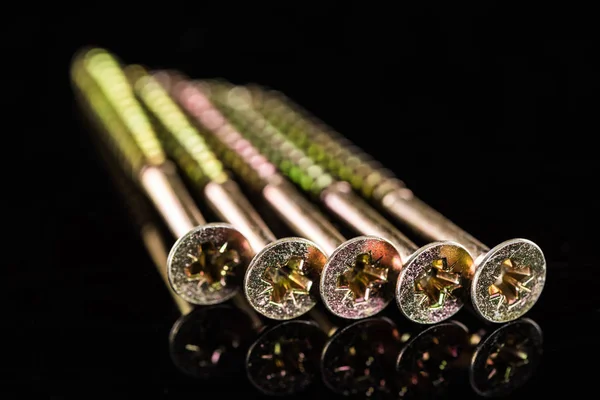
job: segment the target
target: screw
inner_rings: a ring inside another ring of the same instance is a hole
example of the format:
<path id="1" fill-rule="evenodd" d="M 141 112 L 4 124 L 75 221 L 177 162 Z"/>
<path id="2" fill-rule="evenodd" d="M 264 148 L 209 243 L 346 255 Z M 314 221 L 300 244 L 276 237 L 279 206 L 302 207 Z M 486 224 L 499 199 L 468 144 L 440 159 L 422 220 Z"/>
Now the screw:
<path id="1" fill-rule="evenodd" d="M 179 238 L 171 250 L 169 258 L 169 278 L 173 290 L 187 302 L 205 305 L 219 303 L 231 298 L 237 293 L 241 280 L 234 275 L 236 269 L 243 269 L 254 253 L 247 239 L 231 225 L 222 223 L 207 224 L 169 163 L 151 124 L 137 100 L 116 58 L 104 49 L 87 49 L 74 56 L 71 72 L 74 88 L 82 106 L 92 121 L 96 123 L 109 147 L 121 162 L 122 167 L 148 196 L 174 235 Z M 212 169 L 206 171 L 213 179 L 225 175 L 219 167 L 218 161 L 213 160 Z"/>
<path id="2" fill-rule="evenodd" d="M 307 151 L 314 161 L 337 177 L 350 183 L 365 197 L 379 206 L 393 217 L 428 240 L 452 240 L 466 247 L 476 262 L 466 275 L 470 292 L 470 299 L 475 312 L 486 320 L 497 323 L 507 322 L 518 318 L 528 312 L 538 299 L 543 289 L 546 275 L 546 263 L 542 250 L 534 243 L 525 239 L 514 239 L 508 240 L 490 249 L 419 199 L 396 178 L 371 157 L 303 109 L 281 94 L 254 86 L 252 92 L 257 100 L 252 103 L 261 113 L 274 121 L 290 140 Z M 413 295 L 411 289 L 398 289 L 398 301 L 402 305 L 405 299 Z"/>
<path id="3" fill-rule="evenodd" d="M 407 318 L 420 323 L 434 323 L 450 317 L 462 307 L 462 300 L 451 292 L 460 289 L 460 272 L 473 262 L 464 248 L 451 242 L 434 243 L 419 249 L 378 213 L 357 196 L 353 195 L 345 183 L 336 181 L 315 164 L 296 146 L 287 140 L 262 117 L 244 104 L 244 95 L 226 84 L 196 85 L 181 78 L 172 92 L 185 109 L 207 128 L 216 147 L 220 147 L 224 161 L 244 179 L 253 165 L 253 155 L 258 154 L 279 165 L 281 170 L 301 187 L 315 194 L 328 209 L 364 235 L 347 241 L 338 233 L 328 238 L 317 236 L 305 226 L 311 226 L 311 220 L 323 219 L 322 215 L 291 185 L 282 186 L 283 178 L 271 168 L 269 176 L 249 180 L 262 183 L 256 187 L 289 225 L 302 234 L 322 244 L 329 259 L 323 270 L 320 285 L 321 296 L 328 309 L 337 316 L 354 319 L 368 317 L 382 310 L 394 296 L 392 282 L 396 281 L 404 259 L 404 269 L 411 272 L 410 278 L 404 279 L 401 286 L 420 284 L 422 295 L 406 301 L 410 306 L 403 309 Z M 245 151 L 235 151 L 240 146 Z"/>

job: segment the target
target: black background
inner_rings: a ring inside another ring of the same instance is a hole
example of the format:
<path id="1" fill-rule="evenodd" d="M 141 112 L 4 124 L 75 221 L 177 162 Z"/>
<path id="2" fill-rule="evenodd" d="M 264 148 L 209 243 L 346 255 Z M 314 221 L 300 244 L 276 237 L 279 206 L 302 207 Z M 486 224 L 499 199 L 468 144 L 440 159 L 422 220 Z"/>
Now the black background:
<path id="1" fill-rule="evenodd" d="M 196 78 L 223 77 L 235 83 L 257 82 L 283 91 L 393 169 L 420 197 L 486 243 L 493 244 L 512 237 L 527 237 L 542 246 L 548 260 L 548 278 L 543 296 L 529 315 L 544 329 L 544 361 L 530 382 L 512 395 L 519 397 L 581 392 L 592 386 L 598 352 L 595 346 L 599 308 L 596 295 L 597 262 L 591 248 L 595 214 L 597 145 L 590 141 L 597 132 L 592 106 L 598 87 L 592 13 L 583 9 L 502 9 L 488 2 L 473 6 L 399 7 L 306 5 L 252 8 L 230 4 L 192 11 L 161 9 L 152 16 L 125 17 L 93 10 L 63 18 L 14 16 L 3 25 L 3 108 L 7 121 L 3 128 L 5 171 L 3 195 L 7 220 L 5 246 L 9 259 L 3 276 L 6 350 L 2 365 L 3 392 L 86 396 L 100 393 L 177 395 L 185 393 L 257 396 L 247 384 L 226 385 L 194 381 L 181 375 L 170 361 L 166 347 L 168 331 L 177 314 L 90 139 L 90 134 L 79 121 L 68 79 L 69 61 L 77 49 L 86 44 L 106 47 L 127 63 L 142 63 L 153 68 L 177 68 Z"/>

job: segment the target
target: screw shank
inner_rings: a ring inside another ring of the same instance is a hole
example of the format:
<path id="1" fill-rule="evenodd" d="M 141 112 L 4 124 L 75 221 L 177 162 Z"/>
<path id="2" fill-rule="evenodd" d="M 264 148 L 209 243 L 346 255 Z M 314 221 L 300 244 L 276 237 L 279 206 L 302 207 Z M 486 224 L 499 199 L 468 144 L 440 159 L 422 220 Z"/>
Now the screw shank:
<path id="1" fill-rule="evenodd" d="M 181 200 L 183 184 L 177 181 L 176 175 L 168 174 L 165 169 L 158 167 L 150 166 L 143 169 L 140 174 L 139 179 L 142 187 L 175 237 L 179 238 L 197 226 L 205 223 L 199 211 L 195 207 L 190 211 L 190 202 Z M 186 191 L 185 196 L 189 196 Z"/>
<path id="2" fill-rule="evenodd" d="M 331 255 L 336 248 L 346 240 L 331 224 L 324 215 L 305 198 L 296 188 L 283 178 L 278 180 L 274 180 L 263 188 L 263 195 L 272 208 L 276 211 L 280 218 L 298 234 L 314 242 L 323 249 L 326 255 Z"/>
<path id="3" fill-rule="evenodd" d="M 361 234 L 378 236 L 388 240 L 394 245 L 399 252 L 404 263 L 418 248 L 418 247 L 381 215 L 355 193 L 347 182 L 340 181 L 331 185 L 321 193 L 321 199 L 329 211 L 337 215 L 341 220 L 345 221 L 348 225 Z"/>
<path id="4" fill-rule="evenodd" d="M 416 197 L 410 192 L 406 190 L 398 190 L 389 193 L 381 199 L 381 205 L 389 214 L 402 223 L 406 225 L 415 232 L 426 239 L 434 241 L 447 240 L 455 241 L 463 245 L 471 254 L 474 259 L 489 251 L 489 248 L 428 205 Z"/>
<path id="5" fill-rule="evenodd" d="M 269 243 L 276 239 L 274 235 L 241 191 L 238 186 L 234 181 L 229 180 L 223 183 L 215 182 L 210 182 L 204 187 L 203 191 L 205 200 L 210 207 L 220 218 L 236 227 L 246 238 L 256 253 Z"/>

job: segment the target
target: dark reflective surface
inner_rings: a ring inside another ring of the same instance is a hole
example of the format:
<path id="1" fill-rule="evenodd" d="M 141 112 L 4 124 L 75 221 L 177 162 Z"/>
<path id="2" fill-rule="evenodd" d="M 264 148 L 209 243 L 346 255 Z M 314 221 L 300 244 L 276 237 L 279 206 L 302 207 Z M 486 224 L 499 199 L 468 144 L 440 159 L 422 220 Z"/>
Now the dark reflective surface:
<path id="1" fill-rule="evenodd" d="M 525 318 L 490 329 L 469 330 L 462 322 L 447 321 L 428 327 L 411 326 L 401 330 L 389 317 L 375 317 L 346 324 L 336 328 L 331 336 L 316 321 L 309 318 L 265 325 L 257 328 L 248 314 L 249 308 L 240 309 L 232 304 L 197 308 L 191 313 L 180 318 L 173 327 L 170 337 L 170 354 L 175 367 L 183 374 L 203 382 L 221 378 L 235 379 L 238 384 L 247 380 L 258 395 L 273 396 L 313 395 L 317 393 L 343 397 L 392 399 L 444 397 L 464 393 L 464 387 L 468 385 L 473 395 L 488 397 L 507 396 L 526 384 L 538 368 L 543 352 L 543 335 L 540 327 L 531 319 Z M 322 322 L 326 316 L 321 315 L 316 319 Z"/>
<path id="2" fill-rule="evenodd" d="M 543 351 L 543 335 L 540 327 L 532 319 L 524 318 L 519 320 L 508 323 L 491 333 L 488 337 L 484 337 L 475 350 L 470 364 L 469 373 L 472 388 L 479 394 L 487 397 L 508 395 L 513 391 L 526 384 L 539 365 Z"/>
<path id="3" fill-rule="evenodd" d="M 390 320 L 386 318 L 371 318 L 355 322 L 341 329 L 327 342 L 322 355 L 322 377 L 327 387 L 336 393 L 348 396 L 368 397 L 377 398 L 386 397 L 394 394 L 394 359 L 400 347 L 400 337 L 396 325 Z"/>
<path id="4" fill-rule="evenodd" d="M 413 335 L 407 334 L 403 335 L 403 339 L 406 343 L 398 355 L 396 366 L 397 370 L 398 392 L 398 398 L 409 398 L 423 396 L 439 396 L 447 393 L 449 387 L 456 383 L 456 379 L 463 379 L 461 375 L 468 366 L 472 345 L 469 340 L 470 335 L 467 326 L 455 321 L 449 321 L 440 323 L 417 332 Z"/>
<path id="5" fill-rule="evenodd" d="M 281 323 L 265 331 L 252 345 L 248 351 L 246 362 L 247 376 L 250 381 L 258 390 L 267 395 L 287 395 L 300 393 L 311 387 L 318 378 L 320 354 L 326 339 L 326 333 L 315 323 L 311 321 L 294 320 Z"/>
<path id="6" fill-rule="evenodd" d="M 240 310 L 230 305 L 219 305 L 203 308 L 197 308 L 190 313 L 179 318 L 173 327 L 169 337 L 170 353 L 175 366 L 184 373 L 194 377 L 206 379 L 231 376 L 232 371 L 237 371 L 245 358 L 245 352 L 256 333 L 253 329 L 252 320 Z"/>

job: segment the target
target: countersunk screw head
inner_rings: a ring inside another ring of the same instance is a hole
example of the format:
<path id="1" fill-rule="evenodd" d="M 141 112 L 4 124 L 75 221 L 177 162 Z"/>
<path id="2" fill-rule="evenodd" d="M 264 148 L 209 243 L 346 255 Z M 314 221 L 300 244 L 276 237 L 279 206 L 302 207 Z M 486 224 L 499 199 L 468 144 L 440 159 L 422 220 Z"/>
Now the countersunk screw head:
<path id="1" fill-rule="evenodd" d="M 470 271 L 473 264 L 473 259 L 467 250 L 461 245 L 454 242 L 445 241 L 443 242 L 435 242 L 422 247 L 413 254 L 407 261 L 401 271 L 396 286 L 396 301 L 402 313 L 411 321 L 423 324 L 434 324 L 450 318 L 462 308 L 465 289 L 468 285 L 468 280 L 465 276 L 465 271 Z"/>
<path id="2" fill-rule="evenodd" d="M 174 291 L 185 300 L 191 303 L 201 305 L 217 304 L 233 297 L 239 289 L 245 269 L 253 255 L 253 251 L 247 239 L 230 224 L 222 223 L 211 223 L 195 228 L 177 240 L 170 252 L 167 263 L 169 281 Z"/>
<path id="3" fill-rule="evenodd" d="M 394 284 L 402 267 L 400 255 L 394 246 L 387 240 L 374 236 L 358 236 L 343 243 L 331 254 L 323 270 L 320 285 L 321 297 L 326 308 L 338 317 L 349 319 L 360 319 L 372 316 L 383 310 L 394 297 Z"/>
<path id="4" fill-rule="evenodd" d="M 475 311 L 485 320 L 496 323 L 501 323 L 514 320 L 522 316 L 530 310 L 537 301 L 542 292 L 546 277 L 546 263 L 542 250 L 534 243 L 525 239 L 512 239 L 499 244 L 484 255 L 478 263 L 477 267 L 473 274 L 470 294 Z"/>
<path id="5" fill-rule="evenodd" d="M 302 238 L 290 237 L 277 240 L 264 247 L 252 260 L 249 265 L 244 278 L 244 287 L 247 299 L 254 309 L 268 318 L 278 320 L 286 320 L 295 318 L 307 312 L 315 306 L 319 298 L 318 285 L 323 267 L 327 259 L 325 253 L 316 245 L 312 242 Z"/>

